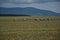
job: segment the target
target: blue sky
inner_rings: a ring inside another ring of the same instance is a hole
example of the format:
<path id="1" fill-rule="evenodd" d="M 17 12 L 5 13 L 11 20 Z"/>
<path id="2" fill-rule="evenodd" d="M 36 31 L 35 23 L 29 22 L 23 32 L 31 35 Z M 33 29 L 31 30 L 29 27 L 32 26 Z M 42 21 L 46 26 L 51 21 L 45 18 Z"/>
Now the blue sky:
<path id="1" fill-rule="evenodd" d="M 34 7 L 39 9 L 48 10 L 60 13 L 60 0 L 0 0 L 0 7 L 4 7 L 8 8 L 15 7 Z"/>

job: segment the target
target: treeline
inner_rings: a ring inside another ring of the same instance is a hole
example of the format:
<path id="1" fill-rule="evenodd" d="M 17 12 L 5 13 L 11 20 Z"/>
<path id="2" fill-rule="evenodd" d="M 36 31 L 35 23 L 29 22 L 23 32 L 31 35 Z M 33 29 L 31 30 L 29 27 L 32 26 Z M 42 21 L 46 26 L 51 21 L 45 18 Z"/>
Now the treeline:
<path id="1" fill-rule="evenodd" d="M 0 16 L 31 16 L 29 15 L 21 14 L 17 15 L 19 14 L 0 14 Z"/>

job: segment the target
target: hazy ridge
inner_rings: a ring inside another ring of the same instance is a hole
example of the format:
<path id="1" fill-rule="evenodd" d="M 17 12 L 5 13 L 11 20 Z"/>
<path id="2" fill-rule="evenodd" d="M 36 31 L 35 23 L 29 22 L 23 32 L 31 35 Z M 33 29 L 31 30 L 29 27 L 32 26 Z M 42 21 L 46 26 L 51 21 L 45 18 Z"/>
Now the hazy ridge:
<path id="1" fill-rule="evenodd" d="M 23 16 L 60 16 L 60 13 L 53 12 L 48 10 L 42 10 L 35 8 L 31 7 L 21 8 L 6 8 L 0 7 L 0 16 L 4 15 L 3 16 L 5 15 L 6 17 L 7 15 L 10 16 L 8 15 L 13 16 L 20 16 L 18 15 Z"/>

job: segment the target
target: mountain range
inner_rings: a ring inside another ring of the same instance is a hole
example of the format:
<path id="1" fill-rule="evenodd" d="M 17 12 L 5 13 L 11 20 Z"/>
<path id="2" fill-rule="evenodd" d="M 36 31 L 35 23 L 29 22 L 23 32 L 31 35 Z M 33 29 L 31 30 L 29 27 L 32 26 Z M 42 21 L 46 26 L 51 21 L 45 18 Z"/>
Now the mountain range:
<path id="1" fill-rule="evenodd" d="M 58 13 L 51 11 L 47 10 L 43 10 L 31 7 L 19 8 L 6 8 L 0 7 L 0 16 L 60 16 L 60 13 Z"/>

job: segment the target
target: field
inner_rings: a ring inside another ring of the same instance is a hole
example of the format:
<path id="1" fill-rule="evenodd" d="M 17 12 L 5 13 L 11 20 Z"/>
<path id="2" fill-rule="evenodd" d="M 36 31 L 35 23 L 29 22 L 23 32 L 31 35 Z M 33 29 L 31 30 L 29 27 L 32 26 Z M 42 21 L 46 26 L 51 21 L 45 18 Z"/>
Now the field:
<path id="1" fill-rule="evenodd" d="M 6 17 L 1 16 L 0 19 L 0 40 L 60 40 L 60 17 L 52 17 L 54 16 L 50 17 L 22 17 L 18 16 L 17 18 L 17 16 L 13 17 L 7 16 L 9 17 L 4 16 Z"/>

